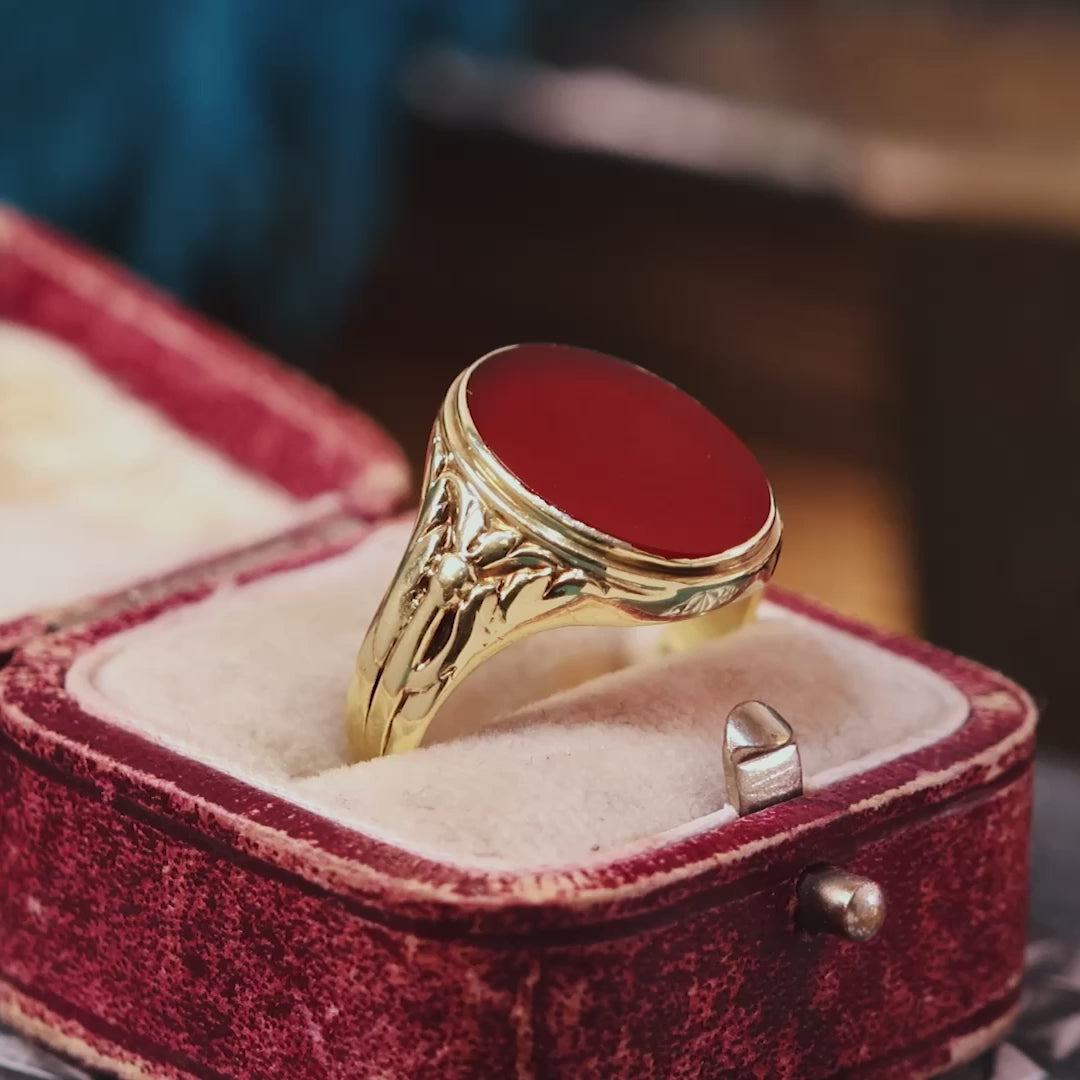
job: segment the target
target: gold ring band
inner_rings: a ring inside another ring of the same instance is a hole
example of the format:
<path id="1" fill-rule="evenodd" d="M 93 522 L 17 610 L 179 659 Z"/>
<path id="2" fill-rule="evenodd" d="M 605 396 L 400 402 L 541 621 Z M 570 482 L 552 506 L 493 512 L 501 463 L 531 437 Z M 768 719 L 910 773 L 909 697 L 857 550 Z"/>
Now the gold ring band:
<path id="1" fill-rule="evenodd" d="M 451 386 L 433 428 L 425 470 L 423 502 L 406 553 L 363 641 L 347 698 L 347 731 L 353 757 L 365 759 L 418 748 L 441 704 L 478 664 L 524 636 L 558 626 L 672 623 L 704 617 L 752 597 L 771 575 L 779 554 L 782 525 L 770 488 L 765 520 L 752 536 L 714 555 L 678 559 L 647 551 L 583 523 L 531 490 L 487 445 L 472 417 L 467 392 L 470 377 L 478 366 L 505 351 L 498 349 L 462 372 Z"/>

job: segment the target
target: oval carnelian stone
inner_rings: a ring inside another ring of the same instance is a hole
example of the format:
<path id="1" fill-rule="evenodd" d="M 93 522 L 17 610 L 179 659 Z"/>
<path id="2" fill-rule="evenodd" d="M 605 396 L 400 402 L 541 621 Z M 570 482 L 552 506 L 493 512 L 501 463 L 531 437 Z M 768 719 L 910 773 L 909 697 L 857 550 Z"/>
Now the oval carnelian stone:
<path id="1" fill-rule="evenodd" d="M 646 552 L 668 558 L 694 559 L 717 555 L 749 540 L 767 524 L 771 506 L 771 491 L 759 462 L 731 430 L 691 396 L 651 372 L 599 352 L 562 345 L 530 344 L 502 349 L 479 364 L 468 377 L 467 403 L 475 428 L 494 455 L 529 490 L 578 521 Z"/>

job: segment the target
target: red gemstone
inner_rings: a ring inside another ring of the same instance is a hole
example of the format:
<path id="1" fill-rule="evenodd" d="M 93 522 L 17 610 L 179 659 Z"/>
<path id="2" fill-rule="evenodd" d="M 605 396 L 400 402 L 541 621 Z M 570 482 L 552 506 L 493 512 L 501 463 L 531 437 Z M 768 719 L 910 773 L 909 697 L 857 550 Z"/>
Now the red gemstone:
<path id="1" fill-rule="evenodd" d="M 698 401 L 658 376 L 610 356 L 581 348 L 539 344 L 515 346 L 495 353 L 472 370 L 467 387 L 468 407 L 477 431 L 504 466 L 535 494 L 579 521 L 641 550 L 669 558 L 699 558 L 718 554 L 749 540 L 767 523 L 771 505 L 770 489 L 761 466 L 740 440 Z"/>

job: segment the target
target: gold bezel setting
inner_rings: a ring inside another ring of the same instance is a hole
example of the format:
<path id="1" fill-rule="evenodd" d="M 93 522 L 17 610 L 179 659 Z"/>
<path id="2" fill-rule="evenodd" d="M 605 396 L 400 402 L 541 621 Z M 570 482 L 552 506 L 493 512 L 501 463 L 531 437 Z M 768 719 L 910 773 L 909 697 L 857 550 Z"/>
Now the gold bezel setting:
<path id="1" fill-rule="evenodd" d="M 742 544 L 714 555 L 693 559 L 669 559 L 647 552 L 574 519 L 527 488 L 493 453 L 475 427 L 468 406 L 468 380 L 474 369 L 506 349 L 498 349 L 478 359 L 457 377 L 446 396 L 437 424 L 448 453 L 454 455 L 466 479 L 492 507 L 563 555 L 569 562 L 600 568 L 617 591 L 641 595 L 651 618 L 666 616 L 657 606 L 674 599 L 672 593 L 691 588 L 696 592 L 728 591 L 731 586 L 747 586 L 778 557 L 782 526 L 770 485 L 770 508 L 766 522 L 757 533 Z"/>

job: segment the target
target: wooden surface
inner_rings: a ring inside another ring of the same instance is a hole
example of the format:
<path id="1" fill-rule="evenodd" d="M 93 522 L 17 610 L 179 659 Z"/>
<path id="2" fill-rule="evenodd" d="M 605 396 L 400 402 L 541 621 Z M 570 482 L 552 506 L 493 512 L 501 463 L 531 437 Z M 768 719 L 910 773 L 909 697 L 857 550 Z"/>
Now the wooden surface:
<path id="1" fill-rule="evenodd" d="M 819 142 L 819 179 L 859 207 L 874 213 L 904 218 L 1018 223 L 1077 231 L 1080 227 L 1080 20 L 1059 5 L 1029 4 L 998 14 L 940 4 L 860 10 L 857 6 L 807 3 L 752 8 L 744 15 L 705 10 L 648 10 L 602 47 L 612 60 L 646 78 L 702 91 L 723 100 L 760 107 L 757 138 L 790 137 L 792 129 L 774 125 L 777 117 L 802 118 Z M 761 173 L 771 170 L 766 155 L 761 157 Z"/>

